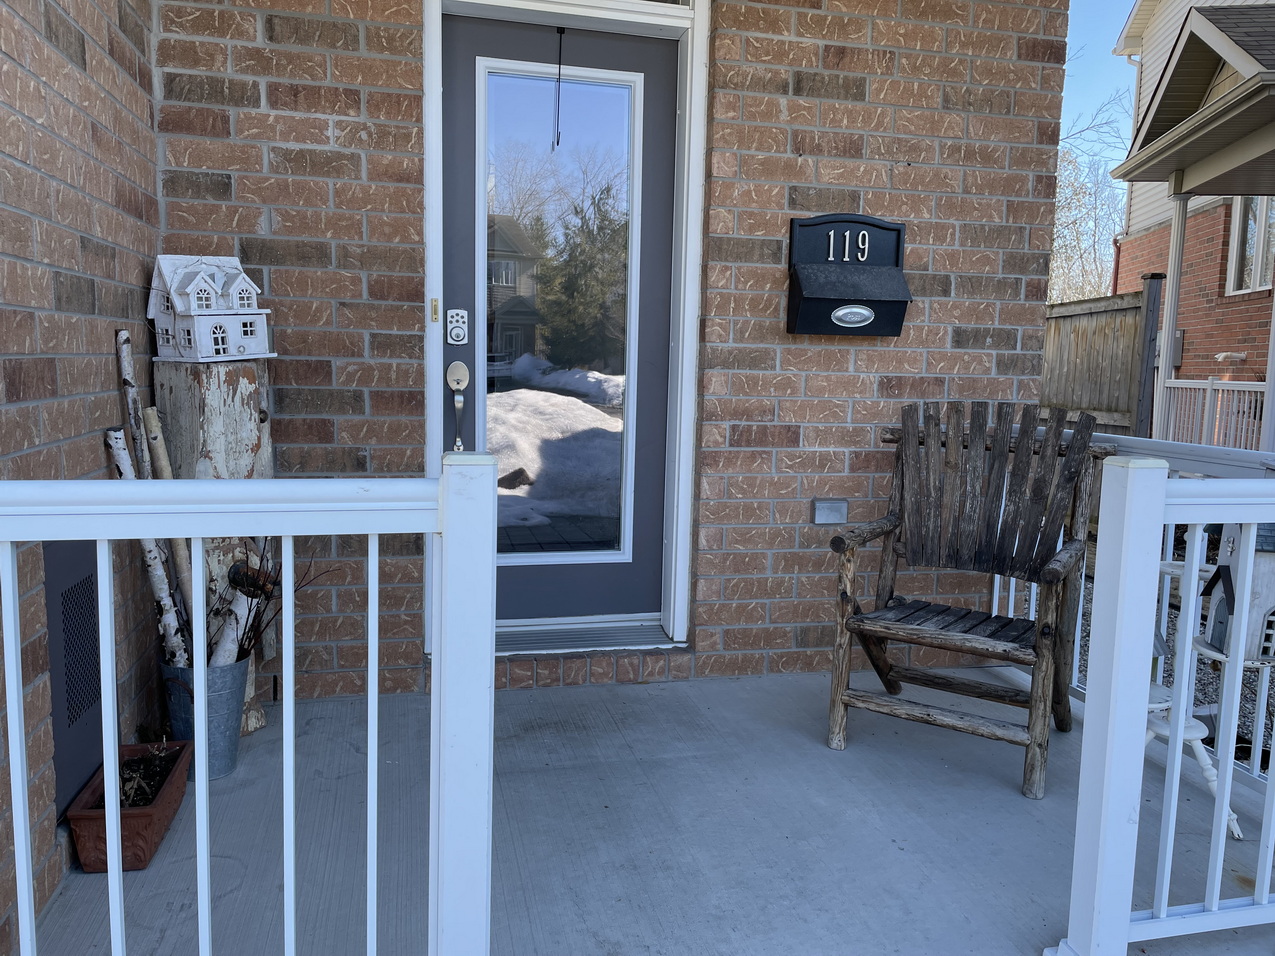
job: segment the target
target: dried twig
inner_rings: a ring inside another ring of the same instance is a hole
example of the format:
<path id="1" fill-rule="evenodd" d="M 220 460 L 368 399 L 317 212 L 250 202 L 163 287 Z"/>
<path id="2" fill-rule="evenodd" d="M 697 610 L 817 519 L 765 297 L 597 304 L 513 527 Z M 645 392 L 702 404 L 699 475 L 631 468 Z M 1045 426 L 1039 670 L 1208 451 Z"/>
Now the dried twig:
<path id="1" fill-rule="evenodd" d="M 166 480 L 173 480 L 173 473 L 157 408 L 152 406 L 142 410 L 142 417 L 145 428 L 146 442 L 149 448 L 155 477 Z M 192 583 L 191 560 L 187 539 L 175 538 L 170 540 L 172 560 L 180 592 L 188 614 L 192 606 Z"/>
<path id="2" fill-rule="evenodd" d="M 150 479 L 153 475 L 150 453 L 145 436 L 141 404 L 136 382 L 136 373 L 132 355 L 131 338 L 127 330 L 121 329 L 116 331 L 116 345 L 121 377 L 121 384 L 126 410 L 126 427 L 130 444 L 137 464 L 136 474 L 144 479 Z"/>

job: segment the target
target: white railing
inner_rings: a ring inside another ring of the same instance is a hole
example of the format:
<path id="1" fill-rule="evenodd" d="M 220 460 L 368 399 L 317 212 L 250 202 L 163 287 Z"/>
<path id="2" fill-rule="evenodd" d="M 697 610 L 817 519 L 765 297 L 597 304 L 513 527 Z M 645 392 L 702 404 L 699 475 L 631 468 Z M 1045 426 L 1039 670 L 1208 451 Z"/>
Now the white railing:
<path id="1" fill-rule="evenodd" d="M 1118 457 L 1104 463 L 1070 909 L 1067 937 L 1051 952 L 1066 956 L 1125 956 L 1130 942 L 1275 922 L 1270 888 L 1275 845 L 1275 785 L 1263 780 L 1263 811 L 1255 861 L 1245 861 L 1226 841 L 1233 781 L 1238 771 L 1235 754 L 1249 618 L 1257 524 L 1275 522 L 1275 484 L 1265 480 L 1170 478 L 1167 461 Z M 1191 862 L 1203 854 L 1180 855 L 1175 876 L 1175 841 L 1178 835 L 1179 785 L 1186 722 L 1191 712 L 1196 651 L 1192 641 L 1201 610 L 1199 573 L 1204 561 L 1204 524 L 1240 524 L 1242 529 L 1233 559 L 1234 607 L 1230 623 L 1233 649 L 1224 657 L 1217 731 L 1218 780 L 1211 816 L 1208 858 L 1196 873 L 1189 873 Z M 1132 911 L 1140 813 L 1143 808 L 1143 776 L 1153 639 L 1165 536 L 1173 534 L 1184 525 L 1187 544 L 1178 579 L 1182 582 L 1168 748 L 1160 822 L 1153 868 L 1139 868 L 1156 874 L 1149 909 Z M 1253 894 L 1223 898 L 1223 876 L 1229 850 L 1231 871 L 1253 879 Z M 1264 730 L 1265 694 L 1259 691 L 1250 772 L 1258 770 Z M 1171 883 L 1175 898 L 1188 900 L 1170 905 Z"/>
<path id="2" fill-rule="evenodd" d="M 1214 376 L 1205 380 L 1189 380 L 1171 379 L 1165 382 L 1166 417 L 1166 434 L 1160 437 L 1168 440 L 1246 449 L 1258 449 L 1261 437 L 1266 383 L 1224 381 Z"/>
<path id="3" fill-rule="evenodd" d="M 428 952 L 431 956 L 487 956 L 490 936 L 492 763 L 493 755 L 496 476 L 494 459 L 482 453 L 446 454 L 441 479 L 385 479 L 0 482 L 0 575 L 8 747 L 17 883 L 18 935 L 23 956 L 37 953 L 30 811 L 28 806 L 17 558 L 19 542 L 90 539 L 96 542 L 104 771 L 106 781 L 119 780 L 114 614 L 110 541 L 191 538 L 193 580 L 204 581 L 203 538 L 233 536 L 280 538 L 283 750 L 284 948 L 286 956 L 297 954 L 296 900 L 295 677 L 294 535 L 335 534 L 368 535 L 367 953 L 376 954 L 376 818 L 378 775 L 378 535 L 419 531 L 428 537 L 433 595 L 429 618 L 432 656 Z M 208 781 L 206 656 L 195 653 L 195 777 L 199 956 L 213 954 Z M 126 955 L 119 786 L 105 786 L 110 924 L 112 956 Z M 205 647 L 205 589 L 194 587 L 191 612 L 193 647 Z"/>

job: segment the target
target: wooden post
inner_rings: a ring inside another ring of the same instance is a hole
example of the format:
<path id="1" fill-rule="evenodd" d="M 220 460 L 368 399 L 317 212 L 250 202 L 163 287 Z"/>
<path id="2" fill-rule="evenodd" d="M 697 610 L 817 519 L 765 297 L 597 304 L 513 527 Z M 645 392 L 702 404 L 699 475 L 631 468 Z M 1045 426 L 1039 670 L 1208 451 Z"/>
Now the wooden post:
<path id="1" fill-rule="evenodd" d="M 1156 272 L 1143 275 L 1143 287 L 1141 307 L 1142 336 L 1140 364 L 1137 370 L 1139 389 L 1134 415 L 1132 434 L 1138 437 L 1151 438 L 1152 418 L 1152 408 L 1155 391 L 1155 342 L 1159 324 L 1165 274 Z"/>
<path id="2" fill-rule="evenodd" d="M 155 402 L 162 420 L 172 471 L 175 478 L 248 478 L 267 479 L 273 477 L 273 451 L 268 424 L 266 360 L 206 363 L 154 361 L 153 372 Z M 237 548 L 241 547 L 239 538 L 205 538 L 208 578 L 224 584 Z M 265 714 L 255 696 L 255 662 L 250 667 L 245 696 L 244 734 L 264 726 Z M 266 660 L 273 656 L 274 646 L 262 643 Z M 208 603 L 210 612 L 220 611 L 213 594 Z M 194 588 L 207 587 L 207 581 L 194 581 Z M 227 593 L 226 604 L 236 596 L 235 592 Z"/>

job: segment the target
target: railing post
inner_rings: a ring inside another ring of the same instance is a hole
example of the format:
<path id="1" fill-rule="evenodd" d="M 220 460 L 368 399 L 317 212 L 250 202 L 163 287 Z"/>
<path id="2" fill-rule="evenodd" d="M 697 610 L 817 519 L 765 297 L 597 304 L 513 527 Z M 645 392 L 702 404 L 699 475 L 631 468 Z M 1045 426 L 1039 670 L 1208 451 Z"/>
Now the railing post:
<path id="1" fill-rule="evenodd" d="M 1068 934 L 1047 956 L 1127 956 L 1144 755 L 1146 719 L 1168 467 L 1165 461 L 1116 457 L 1104 461 L 1082 749 Z"/>
<path id="2" fill-rule="evenodd" d="M 488 956 L 490 947 L 491 901 L 496 545 L 496 458 L 480 452 L 445 453 L 439 491 L 440 565 L 436 576 L 439 630 L 432 638 L 428 956 Z"/>

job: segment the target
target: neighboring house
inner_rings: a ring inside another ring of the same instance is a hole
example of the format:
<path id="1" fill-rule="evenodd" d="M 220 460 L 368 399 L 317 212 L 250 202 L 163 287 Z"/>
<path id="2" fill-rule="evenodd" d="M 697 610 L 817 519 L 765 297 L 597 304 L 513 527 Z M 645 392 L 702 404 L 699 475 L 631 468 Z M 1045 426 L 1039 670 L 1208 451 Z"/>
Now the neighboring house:
<path id="1" fill-rule="evenodd" d="M 1136 290 L 1145 272 L 1168 272 L 1168 284 L 1181 287 L 1175 316 L 1169 299 L 1165 324 L 1180 331 L 1180 359 L 1172 355 L 1175 380 L 1158 392 L 1157 436 L 1270 449 L 1273 416 L 1266 416 L 1264 439 L 1262 406 L 1268 406 L 1272 331 L 1272 263 L 1275 258 L 1275 212 L 1269 194 L 1275 193 L 1266 73 L 1275 67 L 1275 5 L 1224 2 L 1193 4 L 1185 0 L 1137 0 L 1114 53 L 1139 57 L 1133 144 L 1129 158 L 1115 173 L 1130 182 L 1127 231 L 1119 241 L 1116 293 Z M 1181 243 L 1172 242 L 1175 214 L 1180 218 Z"/>
<path id="2" fill-rule="evenodd" d="M 538 265 L 543 256 L 514 216 L 490 214 L 488 218 L 487 256 L 488 260 L 487 308 L 488 322 L 488 351 L 498 358 L 493 361 L 507 363 L 528 352 L 537 353 L 537 327 L 543 318 L 536 308 L 536 282 Z"/>
<path id="3" fill-rule="evenodd" d="M 0 237 L 0 478 L 106 478 L 101 430 L 120 421 L 113 333 L 128 328 L 141 360 L 154 349 L 146 308 L 158 254 L 239 258 L 274 322 L 271 430 L 280 476 L 436 476 L 455 437 L 442 368 L 461 359 L 484 384 L 487 349 L 534 325 L 534 254 L 501 225 L 485 252 L 476 97 L 497 95 L 475 81 L 475 66 L 535 89 L 582 89 L 608 101 L 585 125 L 623 122 L 632 210 L 627 329 L 637 335 L 625 386 L 624 546 L 564 563 L 551 554 L 501 556 L 498 616 L 503 623 L 497 673 L 501 688 L 825 670 L 833 635 L 828 529 L 810 524 L 811 498 L 844 499 L 851 522 L 878 516 L 889 491 L 892 456 L 879 435 L 914 400 L 1030 400 L 1037 394 L 1066 44 L 1066 0 L 814 0 L 789 3 L 508 0 L 421 2 L 90 0 L 78 5 L 0 1 Z M 846 211 L 906 222 L 907 320 L 898 338 L 789 336 L 784 325 L 790 219 Z M 326 574 L 301 603 L 298 692 L 312 697 L 364 690 L 363 552 L 343 538 L 306 541 Z M 41 904 L 57 886 L 64 863 L 55 845 L 53 714 L 45 646 L 66 637 L 46 630 L 43 553 L 38 543 L 21 552 L 32 784 Z M 408 528 L 381 541 L 383 688 L 418 693 L 426 688 L 423 537 Z M 158 718 L 152 606 L 136 557 L 118 557 L 123 734 Z M 906 570 L 899 588 L 969 604 L 987 602 L 987 577 Z M 547 145 L 554 116 L 504 103 L 507 129 L 525 121 Z M 452 308 L 471 314 L 469 345 L 445 344 L 445 317 Z M 471 386 L 462 432 L 472 448 L 487 396 Z M 510 297 L 486 302 L 487 269 Z M 562 116 L 563 150 L 571 145 L 573 115 Z"/>

